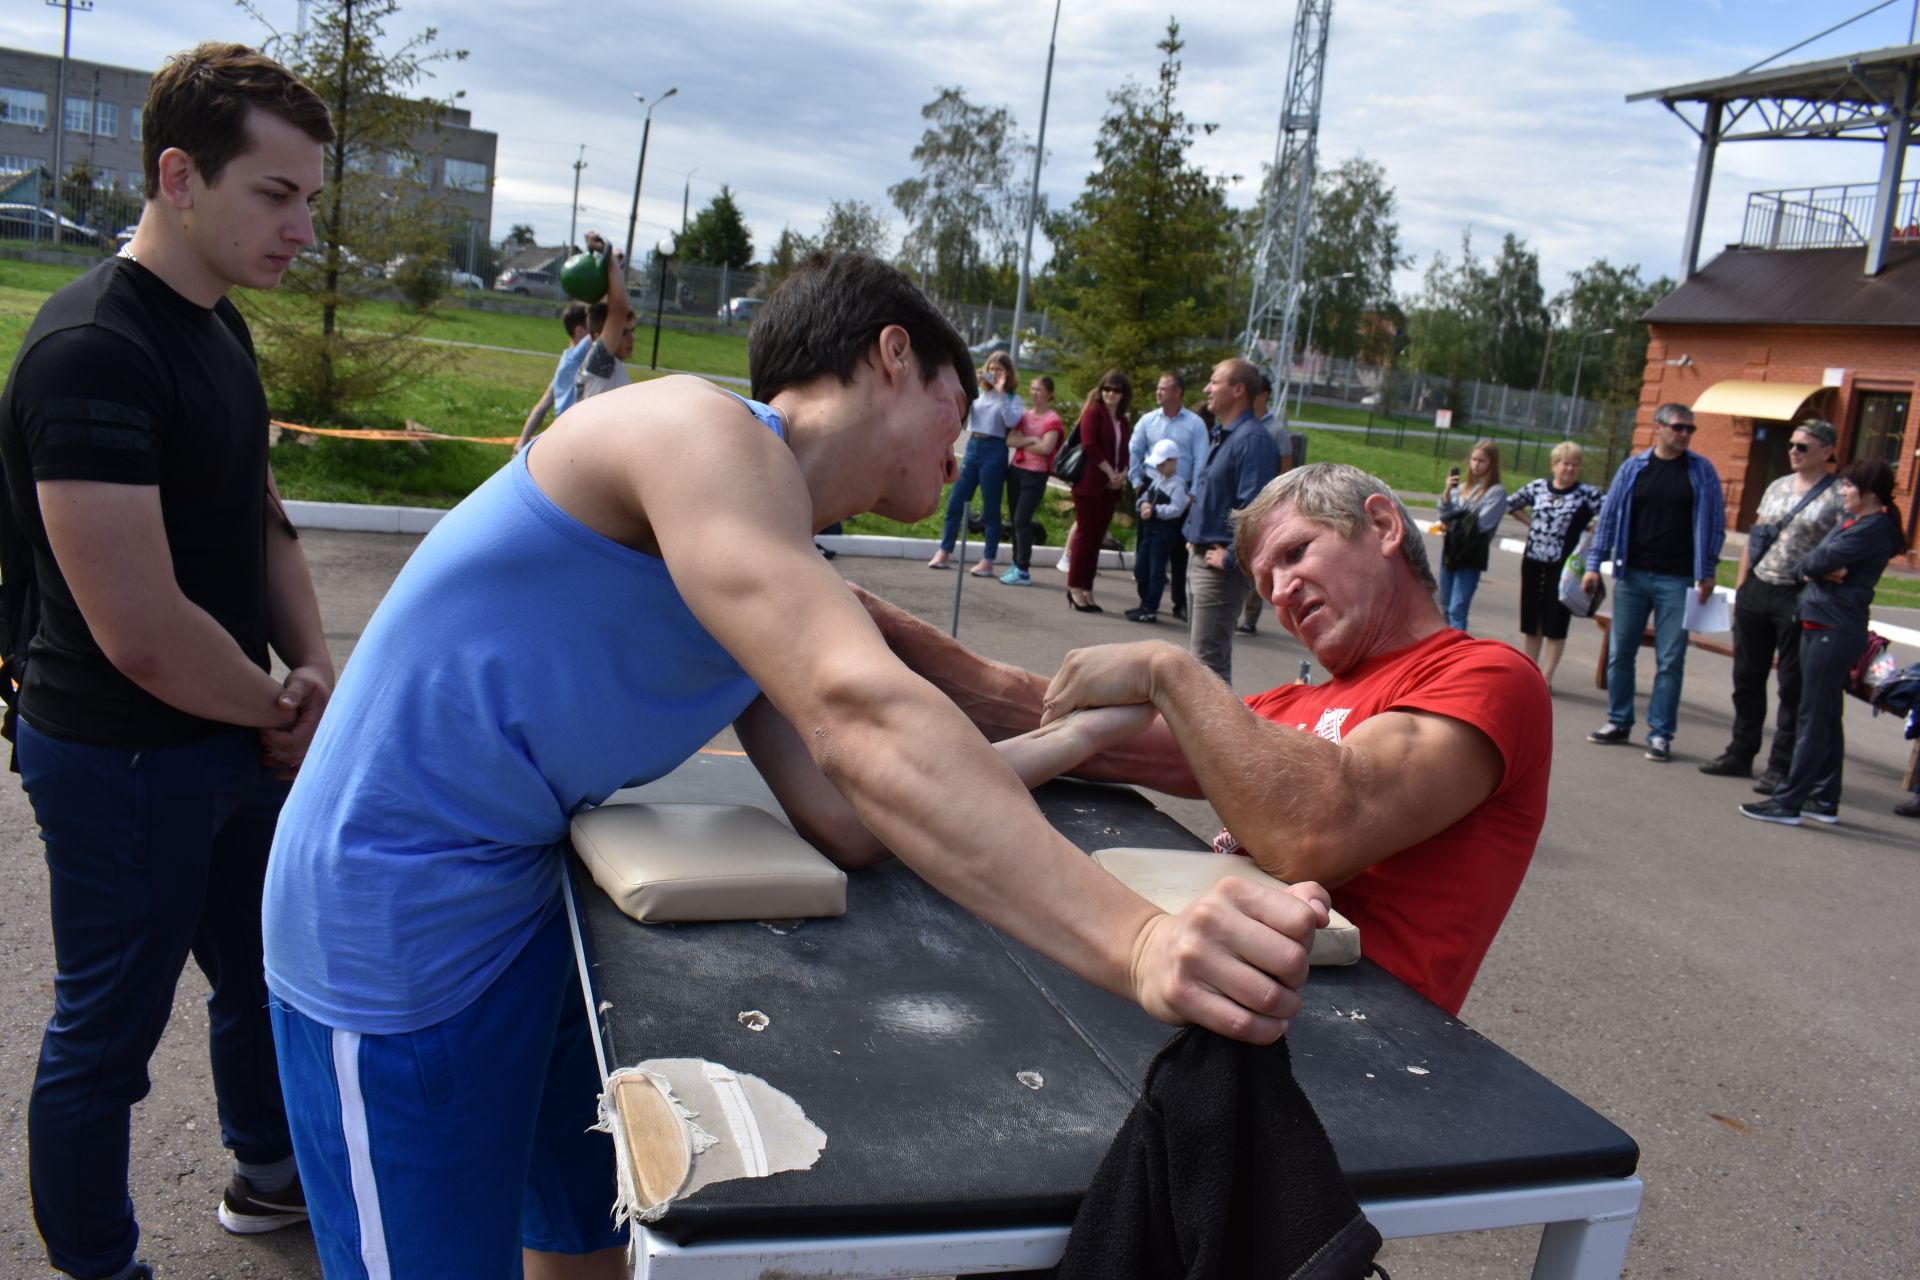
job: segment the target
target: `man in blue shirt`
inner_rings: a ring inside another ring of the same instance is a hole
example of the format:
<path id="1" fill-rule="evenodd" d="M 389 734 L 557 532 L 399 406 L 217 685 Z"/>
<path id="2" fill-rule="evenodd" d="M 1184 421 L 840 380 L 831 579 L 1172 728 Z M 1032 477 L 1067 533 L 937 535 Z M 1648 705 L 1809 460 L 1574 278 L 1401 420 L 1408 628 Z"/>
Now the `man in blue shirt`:
<path id="1" fill-rule="evenodd" d="M 1610 559 L 1615 562 L 1614 612 L 1608 664 L 1608 723 L 1588 736 L 1590 743 L 1613 744 L 1627 742 L 1634 722 L 1635 666 L 1649 613 L 1655 629 L 1656 673 L 1648 711 L 1647 759 L 1661 764 L 1670 761 L 1685 660 L 1684 610 L 1690 589 L 1703 604 L 1713 591 L 1716 566 L 1725 535 L 1725 508 L 1720 480 L 1711 463 L 1690 450 L 1695 424 L 1689 408 L 1670 402 L 1659 407 L 1654 415 L 1653 448 L 1628 458 L 1616 472 L 1597 520 L 1584 585 L 1590 595 L 1599 585 L 1599 568 Z"/>
<path id="2" fill-rule="evenodd" d="M 550 410 L 556 418 L 574 403 L 576 378 L 591 341 L 588 323 L 588 309 L 585 303 L 571 300 L 561 312 L 561 322 L 568 336 L 568 345 L 559 358 L 551 382 L 528 416 L 514 450 L 517 454 L 544 422 Z"/>
<path id="3" fill-rule="evenodd" d="M 1252 408 L 1260 377 L 1259 369 L 1244 359 L 1230 359 L 1215 366 L 1206 388 L 1207 403 L 1220 427 L 1196 474 L 1193 503 L 1182 531 L 1191 555 L 1188 589 L 1190 613 L 1190 648 L 1197 660 L 1230 683 L 1234 627 L 1239 618 L 1248 583 L 1234 557 L 1231 514 L 1247 505 L 1280 471 L 1279 453 L 1271 436 L 1260 427 Z"/>
<path id="4" fill-rule="evenodd" d="M 1146 473 L 1145 459 L 1154 445 L 1164 439 L 1173 441 L 1178 450 L 1178 477 L 1190 492 L 1197 464 L 1206 457 L 1208 440 L 1206 426 L 1197 415 L 1183 406 L 1184 380 L 1177 371 L 1162 373 L 1155 391 L 1156 407 L 1143 415 L 1133 429 L 1129 449 L 1128 481 L 1136 494 L 1143 493 L 1151 482 Z M 1177 537 L 1172 544 L 1169 566 L 1174 617 L 1183 621 L 1188 619 L 1186 581 L 1188 569 L 1188 555 L 1185 542 Z"/>

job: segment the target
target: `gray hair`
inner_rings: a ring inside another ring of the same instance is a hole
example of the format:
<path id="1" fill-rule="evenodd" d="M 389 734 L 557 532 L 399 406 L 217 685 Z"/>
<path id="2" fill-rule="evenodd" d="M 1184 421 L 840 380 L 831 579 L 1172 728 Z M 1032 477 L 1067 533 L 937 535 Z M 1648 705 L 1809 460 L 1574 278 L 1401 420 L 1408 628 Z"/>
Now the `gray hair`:
<path id="1" fill-rule="evenodd" d="M 1260 526 L 1281 506 L 1290 504 L 1302 518 L 1327 527 L 1350 539 L 1366 521 L 1365 504 L 1373 495 L 1390 499 L 1404 527 L 1401 553 L 1415 578 L 1432 595 L 1439 591 L 1421 530 L 1404 504 L 1384 482 L 1355 466 L 1337 463 L 1315 463 L 1292 469 L 1267 484 L 1248 506 L 1232 514 L 1235 554 L 1243 573 L 1251 575 L 1252 554 Z"/>
<path id="2" fill-rule="evenodd" d="M 1661 426 L 1671 426 L 1677 418 L 1693 419 L 1695 415 L 1689 407 L 1677 402 L 1669 402 L 1659 406 L 1653 416 L 1654 424 Z"/>

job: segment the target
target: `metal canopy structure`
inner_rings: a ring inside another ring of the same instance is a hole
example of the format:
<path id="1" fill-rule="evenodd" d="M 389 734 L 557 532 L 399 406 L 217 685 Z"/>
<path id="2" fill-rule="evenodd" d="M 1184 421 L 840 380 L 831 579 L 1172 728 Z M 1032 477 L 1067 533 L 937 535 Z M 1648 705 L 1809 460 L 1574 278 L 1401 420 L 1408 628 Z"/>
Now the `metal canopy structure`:
<path id="1" fill-rule="evenodd" d="M 1865 275 L 1877 275 L 1885 264 L 1905 150 L 1920 136 L 1920 119 L 1915 110 L 1916 83 L 1920 83 L 1920 43 L 1731 76 L 1629 95 L 1626 102 L 1659 101 L 1684 122 L 1701 140 L 1681 259 L 1682 281 L 1697 273 L 1703 222 L 1717 146 L 1723 142 L 1807 139 L 1879 142 L 1883 153 L 1867 247 Z M 1695 108 L 1698 123 L 1682 107 Z"/>
<path id="2" fill-rule="evenodd" d="M 1285 422 L 1306 244 L 1310 228 L 1317 153 L 1317 137 L 1332 0 L 1299 0 L 1273 164 L 1264 196 L 1265 210 L 1254 258 L 1248 319 L 1242 345 L 1248 360 L 1270 364 L 1274 391 L 1271 408 Z M 1262 360 L 1264 339 L 1277 338 L 1270 363 Z"/>

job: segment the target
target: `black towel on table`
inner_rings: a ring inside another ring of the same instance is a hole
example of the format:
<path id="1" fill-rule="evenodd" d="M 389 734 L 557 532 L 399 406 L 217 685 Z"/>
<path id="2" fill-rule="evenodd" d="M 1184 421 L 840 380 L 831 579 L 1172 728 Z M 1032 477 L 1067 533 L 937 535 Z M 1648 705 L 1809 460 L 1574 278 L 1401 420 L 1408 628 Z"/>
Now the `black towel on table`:
<path id="1" fill-rule="evenodd" d="M 1327 1280 L 1367 1275 L 1382 1241 L 1346 1185 L 1327 1135 L 1293 1076 L 1285 1038 L 1268 1047 L 1249 1045 L 1188 1028 L 1174 1035 L 1149 1066 L 1145 1088 L 1085 1193 L 1056 1276 L 1063 1280 L 1230 1280 L 1245 1277 Z"/>

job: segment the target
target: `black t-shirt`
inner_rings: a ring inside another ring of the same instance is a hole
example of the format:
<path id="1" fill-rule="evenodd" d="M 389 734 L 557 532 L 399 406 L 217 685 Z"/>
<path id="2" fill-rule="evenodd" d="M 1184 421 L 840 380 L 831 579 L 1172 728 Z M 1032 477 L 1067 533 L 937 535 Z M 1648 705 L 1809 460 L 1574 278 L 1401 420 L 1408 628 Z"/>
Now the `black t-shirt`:
<path id="1" fill-rule="evenodd" d="M 173 572 L 183 596 L 210 614 L 263 670 L 269 666 L 265 541 L 268 411 L 245 322 L 226 298 L 208 310 L 185 299 L 136 262 L 118 257 L 102 264 L 48 298 L 25 336 L 0 401 L 0 463 L 18 532 L 31 547 L 40 599 L 40 620 L 29 650 L 21 712 L 34 727 L 50 735 L 101 746 L 162 746 L 192 741 L 221 727 L 161 702 L 121 674 L 104 656 L 76 606 L 48 544 L 35 486 L 38 481 L 83 480 L 158 487 Z"/>
<path id="2" fill-rule="evenodd" d="M 1627 566 L 1647 572 L 1694 577 L 1693 488 L 1685 454 L 1669 461 L 1652 454 L 1634 484 L 1630 535 L 1627 550 Z"/>

